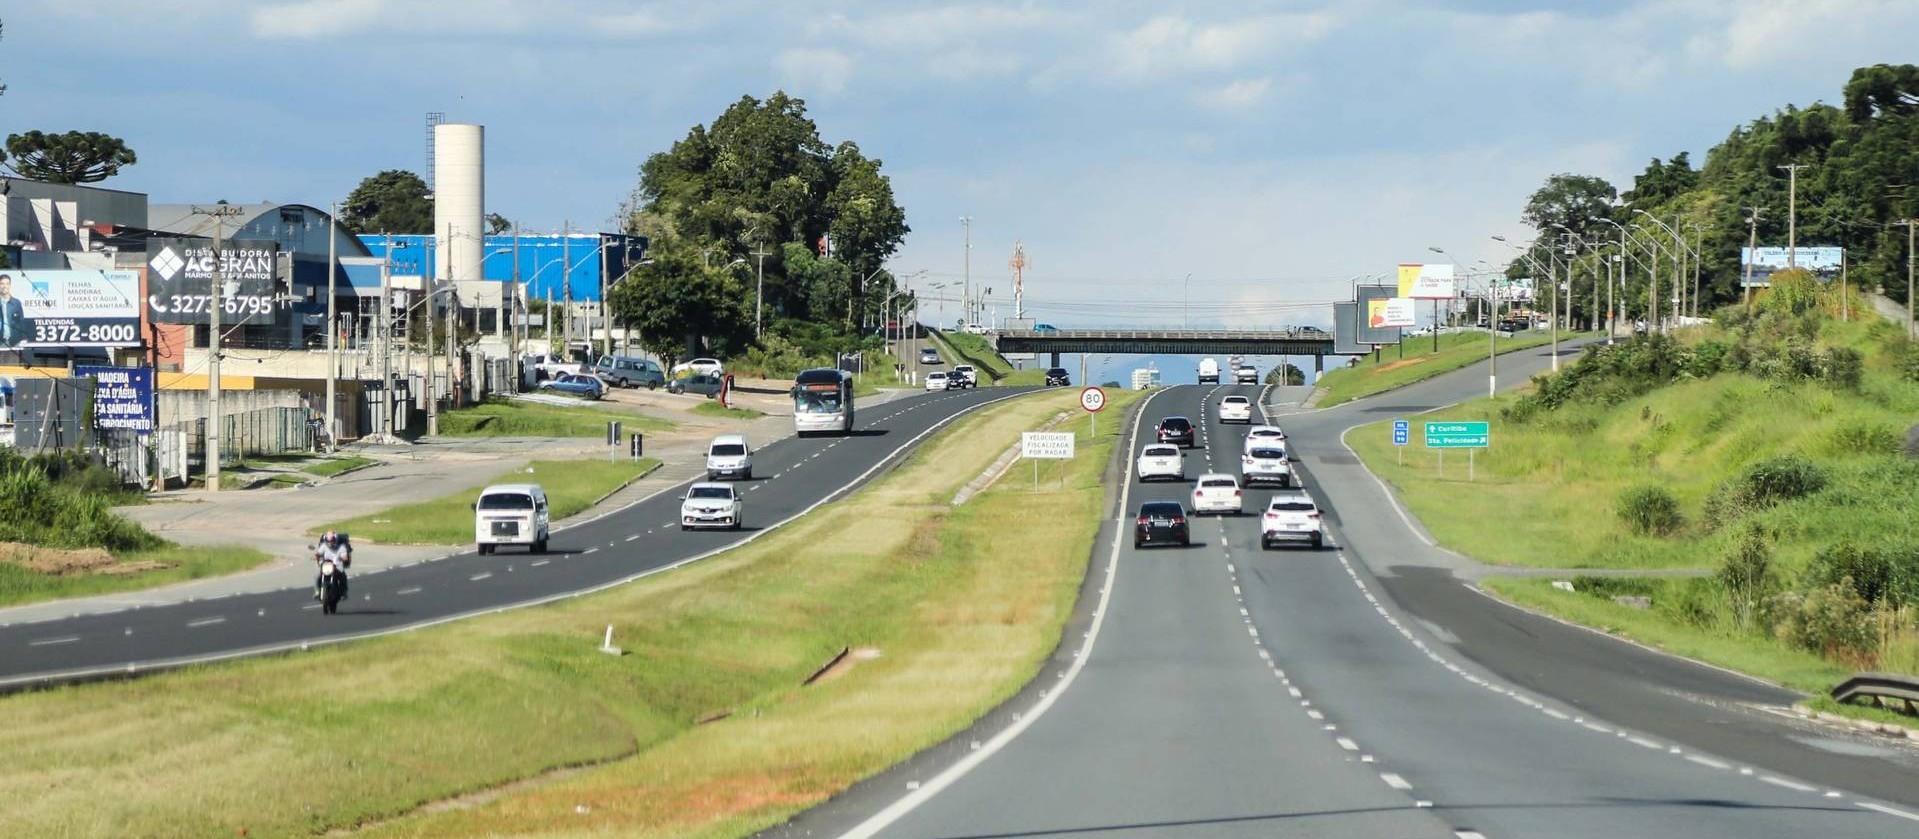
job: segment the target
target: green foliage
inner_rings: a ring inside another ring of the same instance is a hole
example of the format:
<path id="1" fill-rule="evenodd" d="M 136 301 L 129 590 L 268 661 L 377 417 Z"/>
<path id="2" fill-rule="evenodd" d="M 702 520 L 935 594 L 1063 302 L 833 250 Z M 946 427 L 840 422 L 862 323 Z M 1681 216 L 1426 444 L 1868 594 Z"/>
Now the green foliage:
<path id="1" fill-rule="evenodd" d="M 82 184 L 98 182 L 116 175 L 122 167 L 136 164 L 137 156 L 121 139 L 99 132 L 70 131 L 62 134 L 50 134 L 36 130 L 7 136 L 6 151 L 12 159 L 8 167 L 23 177 L 58 184 Z"/>
<path id="2" fill-rule="evenodd" d="M 69 453 L 27 458 L 8 450 L 0 450 L 0 508 L 8 512 L 0 521 L 0 541 L 64 548 L 100 547 L 111 551 L 152 550 L 166 543 L 110 509 L 114 503 L 129 501 L 136 497 L 122 489 L 115 474 Z"/>
<path id="3" fill-rule="evenodd" d="M 1793 647 L 1822 655 L 1830 659 L 1868 666 L 1879 644 L 1879 632 L 1868 602 L 1858 595 L 1851 580 L 1842 580 L 1804 593 L 1792 592 L 1781 596 L 1770 606 L 1780 637 Z"/>
<path id="4" fill-rule="evenodd" d="M 514 225 L 512 221 L 498 213 L 487 213 L 483 219 L 486 226 L 486 235 L 492 236 L 506 234 L 512 232 Z"/>
<path id="5" fill-rule="evenodd" d="M 1663 487 L 1655 485 L 1638 485 L 1621 494 L 1616 505 L 1616 513 L 1638 535 L 1666 536 L 1677 532 L 1684 523 L 1676 498 Z"/>
<path id="6" fill-rule="evenodd" d="M 1305 382 L 1305 373 L 1289 361 L 1271 368 L 1265 378 L 1263 384 L 1279 386 L 1303 386 Z"/>
<path id="7" fill-rule="evenodd" d="M 1611 217 L 1611 203 L 1618 195 L 1617 189 L 1603 178 L 1563 173 L 1550 176 L 1544 185 L 1530 196 L 1521 215 L 1522 220 L 1536 229 L 1548 230 L 1561 223 L 1584 237 L 1597 238 L 1602 219 Z"/>
<path id="8" fill-rule="evenodd" d="M 636 330 L 643 346 L 661 357 L 669 367 L 676 360 L 711 353 L 727 356 L 743 351 L 753 338 L 752 306 L 753 298 L 749 282 L 740 275 L 740 267 L 704 268 L 697 253 L 672 244 L 654 251 L 649 262 L 639 266 L 627 280 L 618 284 L 608 296 L 616 319 Z"/>
<path id="9" fill-rule="evenodd" d="M 1762 530 L 1756 525 L 1747 529 L 1724 555 L 1717 574 L 1717 579 L 1724 591 L 1737 625 L 1741 630 L 1752 629 L 1761 604 L 1773 592 L 1777 582 L 1772 570 L 1772 552 Z"/>
<path id="10" fill-rule="evenodd" d="M 1863 544 L 1847 539 L 1820 549 L 1805 570 L 1805 583 L 1815 588 L 1845 583 L 1868 605 L 1899 609 L 1919 604 L 1919 541 L 1903 541 L 1888 543 Z"/>
<path id="11" fill-rule="evenodd" d="M 1745 498 L 1761 507 L 1780 502 L 1804 497 L 1820 491 L 1827 485 L 1828 477 L 1824 469 L 1810 460 L 1796 455 L 1783 455 L 1769 458 L 1753 464 L 1738 478 Z"/>
<path id="12" fill-rule="evenodd" d="M 434 203 L 424 180 L 413 172 L 402 170 L 385 170 L 362 181 L 349 195 L 340 208 L 340 222 L 350 231 L 357 234 L 377 234 L 381 233 L 422 235 L 433 233 Z"/>

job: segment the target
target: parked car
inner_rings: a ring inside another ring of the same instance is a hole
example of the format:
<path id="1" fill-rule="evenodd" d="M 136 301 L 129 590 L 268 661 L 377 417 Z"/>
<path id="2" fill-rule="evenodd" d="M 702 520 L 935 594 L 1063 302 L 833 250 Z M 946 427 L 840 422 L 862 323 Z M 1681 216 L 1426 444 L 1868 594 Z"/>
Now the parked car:
<path id="1" fill-rule="evenodd" d="M 677 394 L 701 394 L 711 398 L 715 397 L 721 389 L 723 382 L 719 375 L 695 373 L 670 380 L 666 386 L 667 392 Z"/>
<path id="2" fill-rule="evenodd" d="M 1176 445 L 1186 448 L 1195 446 L 1195 431 L 1192 422 L 1184 416 L 1170 416 L 1161 420 L 1157 427 L 1157 438 L 1159 442 Z"/>
<path id="3" fill-rule="evenodd" d="M 547 497 L 541 486 L 533 484 L 502 484 L 485 487 L 473 506 L 475 517 L 475 535 L 477 551 L 483 555 L 494 553 L 500 545 L 525 545 L 534 553 L 546 552 L 549 529 L 549 511 Z"/>
<path id="4" fill-rule="evenodd" d="M 1159 479 L 1169 479 L 1184 481 L 1184 454 L 1177 446 L 1156 443 L 1149 444 L 1143 448 L 1137 460 L 1136 469 L 1138 479 L 1143 482 Z"/>
<path id="5" fill-rule="evenodd" d="M 719 360 L 710 358 L 697 358 L 676 364 L 672 367 L 672 373 L 676 376 L 686 373 L 702 374 L 717 377 L 724 375 L 724 366 Z"/>
<path id="6" fill-rule="evenodd" d="M 743 505 L 739 494 L 732 485 L 714 482 L 698 482 L 689 487 L 687 495 L 682 496 L 681 530 L 697 528 L 721 528 L 738 530 L 741 526 Z"/>
<path id="7" fill-rule="evenodd" d="M 625 356 L 606 355 L 599 358 L 592 371 L 603 381 L 614 386 L 628 388 L 644 387 L 654 389 L 665 386 L 667 376 L 657 363 L 649 359 Z"/>
<path id="8" fill-rule="evenodd" d="M 943 363 L 938 351 L 935 347 L 927 346 L 920 349 L 920 363 L 924 365 L 939 365 Z"/>
<path id="9" fill-rule="evenodd" d="M 1185 509 L 1176 501 L 1152 501 L 1141 504 L 1137 515 L 1134 542 L 1135 549 L 1151 544 L 1171 543 L 1189 547 L 1192 543 Z"/>
<path id="10" fill-rule="evenodd" d="M 717 435 L 709 444 L 706 459 L 706 474 L 709 482 L 724 478 L 752 479 L 752 450 L 745 436 L 737 434 Z"/>
<path id="11" fill-rule="evenodd" d="M 1237 368 L 1235 374 L 1236 384 L 1257 385 L 1259 382 L 1258 369 L 1250 365 L 1242 365 Z"/>
<path id="12" fill-rule="evenodd" d="M 1045 376 L 1045 385 L 1049 387 L 1061 387 L 1070 386 L 1070 377 L 1068 371 L 1061 367 L 1052 367 L 1047 370 Z"/>
<path id="13" fill-rule="evenodd" d="M 956 376 L 959 388 L 972 388 L 977 387 L 977 372 L 974 366 L 965 364 L 955 366 L 949 379 Z"/>
<path id="14" fill-rule="evenodd" d="M 1270 549 L 1277 543 L 1283 541 L 1308 541 L 1315 549 L 1323 547 L 1324 538 L 1320 512 L 1308 494 L 1302 491 L 1276 493 L 1271 498 L 1262 516 L 1261 527 L 1261 543 L 1263 549 Z"/>
<path id="15" fill-rule="evenodd" d="M 585 372 L 580 364 L 565 357 L 549 353 L 529 356 L 523 366 L 530 367 L 536 371 L 536 378 L 543 380 L 551 378 L 563 373 L 574 374 Z"/>
<path id="16" fill-rule="evenodd" d="M 928 391 L 942 391 L 953 389 L 951 379 L 947 373 L 942 371 L 935 371 L 927 374 L 924 379 L 924 389 Z"/>
<path id="17" fill-rule="evenodd" d="M 1220 514 L 1240 515 L 1243 511 L 1243 492 L 1237 479 L 1231 475 L 1214 473 L 1200 476 L 1192 492 L 1191 507 L 1195 515 L 1210 512 Z"/>
<path id="18" fill-rule="evenodd" d="M 605 384 L 595 376 L 584 374 L 561 373 L 540 383 L 539 390 L 561 393 L 589 400 L 599 400 L 605 393 Z"/>
<path id="19" fill-rule="evenodd" d="M 1285 451 L 1281 448 L 1270 445 L 1263 445 L 1248 450 L 1242 458 L 1242 480 L 1248 487 L 1258 483 L 1276 483 L 1282 487 L 1290 488 L 1297 484 L 1296 475 Z"/>
<path id="20" fill-rule="evenodd" d="M 1229 395 L 1221 399 L 1218 409 L 1221 422 L 1236 422 L 1250 424 L 1252 415 L 1252 404 L 1248 397 L 1241 395 Z"/>
<path id="21" fill-rule="evenodd" d="M 983 324 L 975 323 L 961 323 L 960 326 L 961 331 L 971 334 L 980 335 L 986 335 L 990 331 L 989 327 Z"/>

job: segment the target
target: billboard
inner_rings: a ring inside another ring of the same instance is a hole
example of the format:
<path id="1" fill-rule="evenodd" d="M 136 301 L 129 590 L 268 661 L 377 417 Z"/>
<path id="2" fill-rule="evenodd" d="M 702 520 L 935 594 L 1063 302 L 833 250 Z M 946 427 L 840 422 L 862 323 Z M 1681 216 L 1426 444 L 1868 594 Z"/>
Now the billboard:
<path id="1" fill-rule="evenodd" d="M 1741 247 L 1741 284 L 1748 287 L 1771 287 L 1771 274 L 1784 270 L 1793 263 L 1823 279 L 1830 280 L 1838 276 L 1844 265 L 1844 249 L 1837 247 L 1798 247 L 1795 251 L 1785 247 L 1760 247 L 1756 249 Z"/>
<path id="2" fill-rule="evenodd" d="M 153 322 L 171 324 L 207 324 L 213 296 L 212 281 L 216 264 L 210 239 L 153 239 L 148 242 L 149 294 L 146 302 Z M 218 269 L 226 283 L 221 315 L 223 325 L 270 324 L 278 320 L 282 305 L 278 297 L 278 245 L 270 241 L 231 240 L 223 243 Z"/>
<path id="3" fill-rule="evenodd" d="M 1397 344 L 1401 338 L 1401 329 L 1397 327 L 1375 327 L 1370 324 L 1371 305 L 1373 301 L 1390 299 L 1396 297 L 1397 287 L 1389 285 L 1362 285 L 1357 287 L 1357 315 L 1359 320 L 1357 334 L 1358 343 L 1374 345 Z"/>
<path id="4" fill-rule="evenodd" d="M 1373 329 L 1396 329 L 1416 325 L 1415 301 L 1411 298 L 1397 298 L 1376 299 L 1368 301 L 1368 326 Z"/>
<path id="5" fill-rule="evenodd" d="M 1370 347 L 1362 344 L 1357 340 L 1360 325 L 1359 304 L 1355 302 L 1334 302 L 1334 354 L 1343 355 L 1361 355 L 1370 351 Z"/>
<path id="6" fill-rule="evenodd" d="M 1398 268 L 1398 297 L 1416 299 L 1453 299 L 1456 295 L 1453 264 L 1401 264 Z"/>
<path id="7" fill-rule="evenodd" d="M 1530 278 L 1512 278 L 1496 277 L 1491 279 L 1487 288 L 1480 293 L 1482 298 L 1504 303 L 1531 303 L 1534 299 L 1534 280 Z"/>
<path id="8" fill-rule="evenodd" d="M 94 427 L 100 429 L 127 429 L 143 434 L 152 433 L 154 425 L 153 373 L 150 369 L 95 366 L 76 366 L 76 375 L 95 379 L 96 385 L 94 391 Z"/>
<path id="9" fill-rule="evenodd" d="M 127 347 L 140 345 L 139 276 L 136 271 L 67 270 L 43 271 L 0 270 L 0 349 L 99 347 Z"/>

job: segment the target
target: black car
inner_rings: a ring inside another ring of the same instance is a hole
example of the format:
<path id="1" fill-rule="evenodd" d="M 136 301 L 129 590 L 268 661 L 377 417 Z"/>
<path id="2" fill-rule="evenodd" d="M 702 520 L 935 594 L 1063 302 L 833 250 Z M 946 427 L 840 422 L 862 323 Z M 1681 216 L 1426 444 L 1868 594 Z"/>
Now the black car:
<path id="1" fill-rule="evenodd" d="M 1186 512 L 1180 503 L 1171 501 L 1144 502 L 1140 507 L 1136 522 L 1134 545 L 1138 548 L 1151 544 L 1169 543 L 1190 546 L 1191 541 Z"/>
<path id="2" fill-rule="evenodd" d="M 1066 369 L 1061 367 L 1055 367 L 1047 369 L 1045 377 L 1045 385 L 1049 387 L 1056 386 L 1064 387 L 1070 385 L 1069 375 Z"/>
<path id="3" fill-rule="evenodd" d="M 1157 425 L 1157 442 L 1178 445 L 1184 448 L 1189 448 L 1195 446 L 1195 433 L 1193 424 L 1188 418 L 1181 416 L 1172 416 L 1164 419 Z"/>

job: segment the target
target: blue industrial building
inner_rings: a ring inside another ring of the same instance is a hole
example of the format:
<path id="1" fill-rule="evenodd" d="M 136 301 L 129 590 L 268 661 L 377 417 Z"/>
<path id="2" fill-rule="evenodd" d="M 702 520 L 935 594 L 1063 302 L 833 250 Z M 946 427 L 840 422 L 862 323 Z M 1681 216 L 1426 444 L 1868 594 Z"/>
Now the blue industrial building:
<path id="1" fill-rule="evenodd" d="M 573 233 L 561 234 L 488 235 L 485 240 L 481 274 L 486 281 L 506 282 L 515 278 L 516 237 L 518 276 L 525 300 L 599 302 L 602 278 L 611 285 L 643 260 L 647 238 L 617 234 Z M 434 237 L 430 235 L 374 235 L 359 236 L 372 257 L 390 257 L 390 273 L 400 276 L 417 276 L 430 272 Z M 606 260 L 604 276 L 602 272 L 602 254 Z"/>

